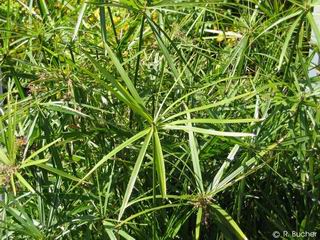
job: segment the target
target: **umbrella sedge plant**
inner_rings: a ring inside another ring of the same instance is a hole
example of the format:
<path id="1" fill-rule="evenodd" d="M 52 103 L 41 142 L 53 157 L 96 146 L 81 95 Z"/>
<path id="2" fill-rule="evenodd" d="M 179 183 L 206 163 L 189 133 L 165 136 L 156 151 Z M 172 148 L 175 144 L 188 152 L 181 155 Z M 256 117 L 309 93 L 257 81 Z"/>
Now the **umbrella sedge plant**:
<path id="1" fill-rule="evenodd" d="M 309 77 L 309 70 L 314 67 L 312 60 L 319 50 L 320 37 L 316 19 L 312 12 L 318 1 L 273 0 L 259 1 L 226 1 L 106 0 L 84 1 L 5 0 L 0 3 L 0 68 L 1 90 L 0 143 L 0 176 L 1 184 L 0 239 L 272 239 L 272 232 L 319 232 L 319 162 L 319 77 Z M 314 42 L 310 43 L 311 31 L 315 36 Z"/>

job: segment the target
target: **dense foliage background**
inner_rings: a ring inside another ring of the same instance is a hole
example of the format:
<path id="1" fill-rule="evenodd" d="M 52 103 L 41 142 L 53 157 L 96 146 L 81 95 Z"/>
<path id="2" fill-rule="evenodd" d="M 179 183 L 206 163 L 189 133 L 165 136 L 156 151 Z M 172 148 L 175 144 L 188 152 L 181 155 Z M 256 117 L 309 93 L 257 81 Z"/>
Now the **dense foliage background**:
<path id="1" fill-rule="evenodd" d="M 130 0 L 111 1 L 105 0 L 79 1 L 73 0 L 0 0 L 0 76 L 2 84 L 0 130 L 0 180 L 1 186 L 0 233 L 1 239 L 259 239 L 272 239 L 272 231 L 320 231 L 319 186 L 319 128 L 320 118 L 318 77 L 309 78 L 308 73 L 311 60 L 320 47 L 320 33 L 312 15 L 313 1 L 277 0 L 154 1 Z M 309 42 L 312 29 L 317 34 L 314 46 Z"/>

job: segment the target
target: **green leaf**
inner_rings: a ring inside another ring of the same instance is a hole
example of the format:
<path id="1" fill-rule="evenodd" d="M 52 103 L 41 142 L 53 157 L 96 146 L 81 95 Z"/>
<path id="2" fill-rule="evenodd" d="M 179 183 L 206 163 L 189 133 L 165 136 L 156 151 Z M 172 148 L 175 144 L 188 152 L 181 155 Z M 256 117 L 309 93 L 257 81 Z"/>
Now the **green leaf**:
<path id="1" fill-rule="evenodd" d="M 167 107 L 163 113 L 162 112 L 161 116 L 165 116 L 169 111 L 169 110 L 174 109 L 182 103 L 180 102 L 186 101 L 184 100 L 188 98 L 187 97 L 199 92 L 200 92 L 210 87 L 212 88 L 212 87 L 227 81 L 245 79 L 244 77 L 229 77 L 227 78 L 221 79 L 216 81 L 212 83 L 206 84 L 202 87 L 197 88 L 194 90 L 180 97 Z M 169 91 L 170 92 L 172 91 L 172 87 Z M 174 86 L 176 82 L 172 85 Z M 166 95 L 166 97 L 165 100 L 167 97 Z M 180 76 L 181 78 L 181 75 Z M 163 103 L 162 104 L 163 106 Z"/>
<path id="2" fill-rule="evenodd" d="M 39 2 L 38 0 L 39 6 L 41 10 L 41 12 L 40 10 L 43 20 L 45 20 L 43 21 L 48 20 L 51 26 L 54 24 L 50 16 L 50 14 L 45 0 L 39 0 Z"/>
<path id="3" fill-rule="evenodd" d="M 86 1 L 82 3 L 80 11 L 78 17 L 76 25 L 74 31 L 72 38 L 72 41 L 75 41 L 78 35 L 79 30 L 83 19 L 84 13 L 86 9 L 87 5 L 87 2 Z"/>
<path id="4" fill-rule="evenodd" d="M 88 53 L 84 52 L 87 57 L 94 65 L 103 75 L 105 77 L 115 86 L 118 91 L 118 92 L 113 89 L 109 87 L 108 90 L 109 90 L 114 94 L 118 97 L 117 98 L 125 103 L 136 113 L 140 115 L 145 118 L 145 119 L 151 123 L 152 119 L 149 114 L 145 111 L 144 107 L 140 105 L 139 104 L 133 96 L 126 90 L 124 86 L 123 86 L 112 76 L 111 75 L 104 67 L 100 65 L 100 63 L 90 56 Z M 108 87 L 105 83 L 98 79 L 97 79 L 100 83 L 104 83 L 104 86 Z"/>
<path id="5" fill-rule="evenodd" d="M 174 208 L 179 207 L 185 205 L 185 204 L 180 203 L 178 204 L 170 204 L 162 205 L 152 208 L 148 209 L 144 209 L 144 210 L 134 214 L 127 218 L 122 221 L 117 225 L 115 226 L 118 228 L 123 225 L 140 216 L 152 212 L 163 209 L 170 208 Z"/>
<path id="6" fill-rule="evenodd" d="M 230 164 L 230 162 L 228 161 L 224 161 L 218 172 L 216 174 L 213 180 L 213 181 L 209 187 L 208 191 L 210 192 L 210 191 L 214 192 L 216 189 L 222 177 L 225 170 Z"/>
<path id="7" fill-rule="evenodd" d="M 135 88 L 127 73 L 126 72 L 116 56 L 108 45 L 109 44 L 105 43 L 105 47 L 113 63 L 118 71 L 120 75 L 124 81 L 130 92 L 136 101 L 142 106 L 144 106 L 143 100 L 141 98 Z"/>
<path id="8" fill-rule="evenodd" d="M 33 222 L 23 210 L 22 207 L 21 207 L 18 205 L 20 211 L 11 207 L 6 207 L 6 211 L 8 211 L 17 221 L 18 222 L 23 226 L 25 234 L 29 235 L 27 236 L 31 236 L 36 240 L 40 240 L 44 239 L 44 236 L 41 231 L 37 228 Z"/>
<path id="9" fill-rule="evenodd" d="M 315 21 L 314 17 L 313 16 L 309 11 L 307 14 L 307 18 L 312 29 L 314 33 L 315 38 L 316 38 L 318 49 L 320 49 L 320 32 L 319 27 Z"/>
<path id="10" fill-rule="evenodd" d="M 203 182 L 202 177 L 200 163 L 199 156 L 199 152 L 196 139 L 192 130 L 188 130 L 189 142 L 189 145 L 191 153 L 191 157 L 196 183 L 198 187 L 199 192 L 204 192 Z M 187 113 L 187 120 L 191 120 L 191 118 L 190 113 Z M 188 123 L 187 126 L 188 128 L 192 128 L 192 127 L 191 123 Z M 187 107 L 185 104 L 185 108 L 187 109 Z"/>
<path id="11" fill-rule="evenodd" d="M 79 185 L 86 179 L 98 168 L 111 158 L 120 151 L 128 146 L 134 142 L 138 140 L 147 134 L 150 130 L 150 128 L 146 128 L 148 129 L 143 130 L 121 144 L 114 149 L 108 154 L 101 159 L 83 178 L 73 187 L 70 191 Z"/>
<path id="12" fill-rule="evenodd" d="M 78 178 L 68 174 L 69 173 L 63 172 L 65 171 L 60 170 L 48 165 L 42 163 L 38 163 L 40 164 L 37 164 L 37 166 L 46 170 L 59 176 L 75 181 L 79 182 L 82 180 Z"/>
<path id="13" fill-rule="evenodd" d="M 69 107 L 65 105 L 64 104 L 63 106 L 64 102 L 61 102 L 57 101 L 59 102 L 54 102 L 42 103 L 41 105 L 50 110 L 51 110 L 55 111 L 72 115 L 78 115 L 84 117 L 89 117 L 89 116 L 75 109 Z"/>
<path id="14" fill-rule="evenodd" d="M 229 154 L 227 158 L 228 160 L 233 161 L 235 156 L 238 151 L 240 146 L 237 144 L 233 147 L 233 148 Z"/>
<path id="15" fill-rule="evenodd" d="M 23 177 L 20 173 L 16 172 L 15 175 L 18 179 L 30 192 L 35 193 L 35 191 L 31 186 Z"/>
<path id="16" fill-rule="evenodd" d="M 252 97 L 256 95 L 257 92 L 255 91 L 251 91 L 253 92 L 248 92 L 237 96 L 225 99 L 222 100 L 215 103 L 205 105 L 193 108 L 180 112 L 169 117 L 165 119 L 165 122 L 185 114 L 188 113 L 196 112 L 201 111 L 212 108 L 227 104 L 228 104 L 234 101 L 242 98 L 246 98 L 247 99 Z"/>
<path id="17" fill-rule="evenodd" d="M 303 12 L 304 11 L 301 10 L 297 11 L 291 14 L 285 16 L 279 19 L 268 27 L 263 30 L 254 40 L 256 40 L 261 36 L 267 32 L 283 22 L 285 22 L 292 18 L 293 18 L 303 13 Z"/>
<path id="18" fill-rule="evenodd" d="M 230 132 L 218 131 L 215 131 L 217 130 L 198 128 L 199 127 L 181 126 L 169 125 L 165 125 L 164 124 L 163 129 L 174 130 L 182 130 L 187 132 L 191 132 L 190 131 L 199 133 L 207 135 L 223 136 L 228 137 L 253 137 L 256 135 L 252 133 Z"/>
<path id="19" fill-rule="evenodd" d="M 196 222 L 195 237 L 196 240 L 199 240 L 200 238 L 200 232 L 202 220 L 203 210 L 202 206 L 201 208 L 200 206 L 197 213 Z"/>
<path id="20" fill-rule="evenodd" d="M 248 239 L 237 224 L 228 213 L 219 206 L 220 205 L 214 204 L 210 204 L 210 205 L 214 211 L 215 215 L 227 226 L 228 226 L 237 238 L 238 239 L 242 240 L 246 240 Z"/>
<path id="21" fill-rule="evenodd" d="M 134 238 L 129 235 L 129 234 L 122 230 L 118 229 L 115 228 L 115 224 L 114 224 L 110 222 L 105 222 L 107 221 L 103 222 L 103 225 L 106 226 L 106 230 L 110 238 L 115 237 L 115 234 L 112 232 L 115 232 L 124 238 L 128 240 L 134 240 Z M 115 239 L 117 239 L 116 237 Z"/>
<path id="22" fill-rule="evenodd" d="M 216 188 L 216 192 L 221 191 L 229 186 L 229 184 L 233 181 L 234 183 L 234 179 L 247 171 L 256 163 L 257 163 L 258 158 L 260 158 L 264 156 L 264 155 L 278 146 L 284 139 L 284 137 L 272 144 L 267 147 L 263 150 L 258 153 L 257 152 L 257 156 L 253 157 L 246 161 L 239 167 L 231 173 L 220 182 Z"/>
<path id="23" fill-rule="evenodd" d="M 179 84 L 184 88 L 183 82 L 182 82 L 177 69 L 175 66 L 175 65 L 174 61 L 164 43 L 160 36 L 160 35 L 156 27 L 152 21 L 148 18 L 148 21 L 154 33 L 157 40 L 159 46 L 168 63 L 173 74 L 175 79 L 178 80 Z"/>
<path id="24" fill-rule="evenodd" d="M 165 166 L 161 143 L 159 137 L 158 132 L 156 128 L 154 128 L 153 137 L 154 158 L 154 162 L 156 167 L 156 171 L 158 176 L 158 180 L 159 180 L 162 197 L 166 197 L 166 190 L 167 192 L 166 185 L 166 177 Z"/>
<path id="25" fill-rule="evenodd" d="M 11 163 L 11 162 L 4 151 L 4 149 L 0 147 L 0 161 L 4 163 L 6 165 L 11 165 L 15 163 Z"/>
<path id="26" fill-rule="evenodd" d="M 215 124 L 233 124 L 246 123 L 250 123 L 259 122 L 263 120 L 264 119 L 209 119 L 193 118 L 195 119 L 190 119 L 178 120 L 171 122 L 168 124 L 167 125 L 187 124 L 188 123 L 198 123 Z"/>
<path id="27" fill-rule="evenodd" d="M 100 22 L 101 32 L 102 37 L 103 41 L 107 42 L 107 38 L 106 21 L 105 12 L 105 8 L 104 6 L 100 6 L 99 9 Z M 104 2 L 100 0 L 102 3 Z"/>
<path id="28" fill-rule="evenodd" d="M 284 58 L 286 53 L 291 39 L 293 34 L 296 27 L 299 23 L 301 21 L 300 16 L 296 19 L 296 20 L 291 26 L 286 35 L 286 38 L 284 43 L 282 47 L 282 51 L 279 60 L 278 69 L 279 71 L 283 63 Z"/>
<path id="29" fill-rule="evenodd" d="M 46 145 L 34 152 L 27 158 L 26 157 L 25 161 L 22 162 L 25 163 L 23 162 L 28 162 L 30 161 L 40 153 L 44 151 L 53 145 L 62 140 L 60 139 L 62 138 L 59 138 L 54 141 Z"/>
<path id="30" fill-rule="evenodd" d="M 119 214 L 118 218 L 118 222 L 120 220 L 126 208 L 133 189 L 135 184 L 136 179 L 137 179 L 140 168 L 150 142 L 151 138 L 153 134 L 153 129 L 151 128 L 142 146 L 137 159 L 130 177 L 130 179 L 128 184 L 126 190 L 122 203 Z"/>
<path id="31" fill-rule="evenodd" d="M 19 168 L 22 169 L 30 166 L 34 166 L 39 164 L 47 162 L 49 159 L 41 159 L 39 160 L 31 160 L 25 161 L 21 164 Z"/>
<path id="32" fill-rule="evenodd" d="M 106 231 L 108 235 L 110 240 L 117 240 L 116 236 L 115 235 L 112 230 L 108 229 L 106 229 Z"/>
<path id="33" fill-rule="evenodd" d="M 139 7 L 136 2 L 137 1 L 131 0 L 120 0 L 120 2 L 123 6 L 124 7 L 131 9 L 135 9 L 138 10 L 139 8 Z"/>

